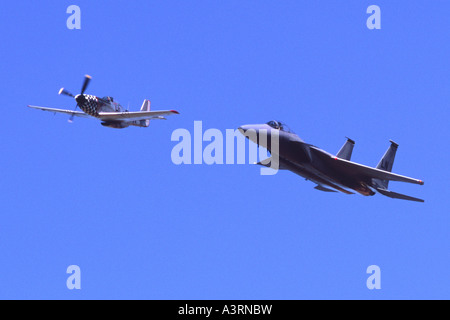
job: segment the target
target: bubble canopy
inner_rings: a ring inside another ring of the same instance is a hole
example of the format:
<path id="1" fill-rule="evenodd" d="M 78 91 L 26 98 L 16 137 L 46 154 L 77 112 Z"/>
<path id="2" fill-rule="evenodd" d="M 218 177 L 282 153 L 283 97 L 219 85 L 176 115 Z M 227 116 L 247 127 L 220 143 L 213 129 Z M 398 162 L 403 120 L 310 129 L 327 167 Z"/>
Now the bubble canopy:
<path id="1" fill-rule="evenodd" d="M 276 129 L 287 132 L 292 133 L 294 133 L 287 125 L 279 121 L 271 120 L 273 121 L 270 121 L 266 124 L 275 129 Z"/>

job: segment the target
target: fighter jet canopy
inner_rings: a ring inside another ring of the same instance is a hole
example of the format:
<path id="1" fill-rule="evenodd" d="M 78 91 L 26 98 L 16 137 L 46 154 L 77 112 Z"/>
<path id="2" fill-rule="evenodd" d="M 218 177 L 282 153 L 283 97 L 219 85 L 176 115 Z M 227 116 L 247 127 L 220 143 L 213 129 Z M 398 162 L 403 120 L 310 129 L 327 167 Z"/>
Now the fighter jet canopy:
<path id="1" fill-rule="evenodd" d="M 270 121 L 266 124 L 275 129 L 276 129 L 287 132 L 292 133 L 294 132 L 285 124 L 279 121 L 276 121 L 272 120 L 274 121 Z"/>

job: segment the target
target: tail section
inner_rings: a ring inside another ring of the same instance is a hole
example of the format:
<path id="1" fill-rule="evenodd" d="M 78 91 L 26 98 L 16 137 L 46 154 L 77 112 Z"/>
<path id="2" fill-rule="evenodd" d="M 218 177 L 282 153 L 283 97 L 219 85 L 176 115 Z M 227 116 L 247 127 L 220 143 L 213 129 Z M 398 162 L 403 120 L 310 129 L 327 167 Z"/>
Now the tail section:
<path id="1" fill-rule="evenodd" d="M 128 122 L 129 124 L 130 125 L 138 127 L 149 127 L 150 121 L 151 120 L 147 119 L 145 120 L 137 120 Z M 151 104 L 149 100 L 144 100 L 140 110 L 142 112 L 146 112 L 151 111 Z"/>
<path id="2" fill-rule="evenodd" d="M 391 140 L 390 139 L 391 144 L 390 146 L 384 155 L 381 159 L 376 168 L 382 170 L 390 172 L 392 172 L 393 165 L 398 146 L 398 144 Z M 385 191 L 388 187 L 389 180 L 372 179 L 373 184 L 375 188 L 385 189 Z"/>
<path id="3" fill-rule="evenodd" d="M 349 138 L 348 137 L 346 142 L 339 151 L 336 156 L 339 158 L 350 161 L 352 154 L 353 148 L 355 144 L 355 142 Z"/>
<path id="4" fill-rule="evenodd" d="M 151 104 L 150 100 L 145 99 L 143 103 L 140 110 L 142 112 L 151 111 Z M 138 121 L 139 125 L 137 126 L 144 127 L 149 127 L 150 121 L 149 119 L 145 120 L 140 120 Z"/>
<path id="5" fill-rule="evenodd" d="M 389 181 L 385 180 L 378 179 L 372 178 L 372 187 L 376 189 L 379 193 L 383 195 L 391 198 L 400 199 L 419 202 L 424 202 L 424 200 L 410 196 L 402 194 L 387 190 Z M 384 171 L 391 172 L 392 170 L 394 161 L 398 146 L 399 145 L 390 139 L 391 144 L 390 146 L 378 164 L 376 168 Z"/>
<path id="6" fill-rule="evenodd" d="M 401 199 L 406 200 L 420 202 L 424 202 L 424 200 L 422 199 L 417 198 L 402 194 L 387 190 L 386 189 L 376 188 L 377 191 L 383 195 L 392 198 Z"/>
<path id="7" fill-rule="evenodd" d="M 150 100 L 146 100 L 148 99 L 144 100 L 144 101 L 140 110 L 141 111 L 151 111 L 151 104 Z"/>

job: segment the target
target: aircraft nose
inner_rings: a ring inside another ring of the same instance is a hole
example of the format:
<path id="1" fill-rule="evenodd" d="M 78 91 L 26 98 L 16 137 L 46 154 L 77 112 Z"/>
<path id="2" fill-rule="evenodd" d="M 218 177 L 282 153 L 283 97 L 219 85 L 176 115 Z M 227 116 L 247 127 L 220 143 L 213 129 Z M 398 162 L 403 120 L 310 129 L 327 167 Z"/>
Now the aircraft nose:
<path id="1" fill-rule="evenodd" d="M 249 129 L 249 126 L 248 125 L 244 125 L 242 127 L 241 125 L 238 129 L 242 135 L 243 134 Z"/>
<path id="2" fill-rule="evenodd" d="M 264 125 L 252 124 L 248 125 L 243 125 L 238 128 L 241 134 L 245 134 L 246 132 L 250 130 L 250 131 L 256 133 L 254 134 L 258 134 L 261 129 L 264 129 Z"/>
<path id="3" fill-rule="evenodd" d="M 245 138 L 246 138 L 258 144 L 258 138 L 260 131 L 260 125 L 243 125 L 238 128 L 238 129 L 241 134 L 245 136 Z"/>
<path id="4" fill-rule="evenodd" d="M 83 96 L 85 95 L 80 94 L 76 96 L 75 95 L 75 99 L 78 105 L 83 105 L 86 100 L 87 99 Z"/>

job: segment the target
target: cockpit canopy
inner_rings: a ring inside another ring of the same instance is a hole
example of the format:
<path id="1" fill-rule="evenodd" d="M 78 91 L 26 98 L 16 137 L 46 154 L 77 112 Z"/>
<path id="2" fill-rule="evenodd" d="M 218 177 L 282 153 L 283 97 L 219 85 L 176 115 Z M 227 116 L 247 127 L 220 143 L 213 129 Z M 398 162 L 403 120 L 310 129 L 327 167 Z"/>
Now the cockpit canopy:
<path id="1" fill-rule="evenodd" d="M 114 101 L 113 97 L 107 96 L 106 96 L 101 99 L 109 102 L 114 102 Z"/>
<path id="2" fill-rule="evenodd" d="M 266 124 L 275 129 L 276 129 L 290 133 L 293 133 L 293 131 L 285 124 L 279 121 L 276 121 L 272 120 L 274 121 L 270 121 Z"/>

